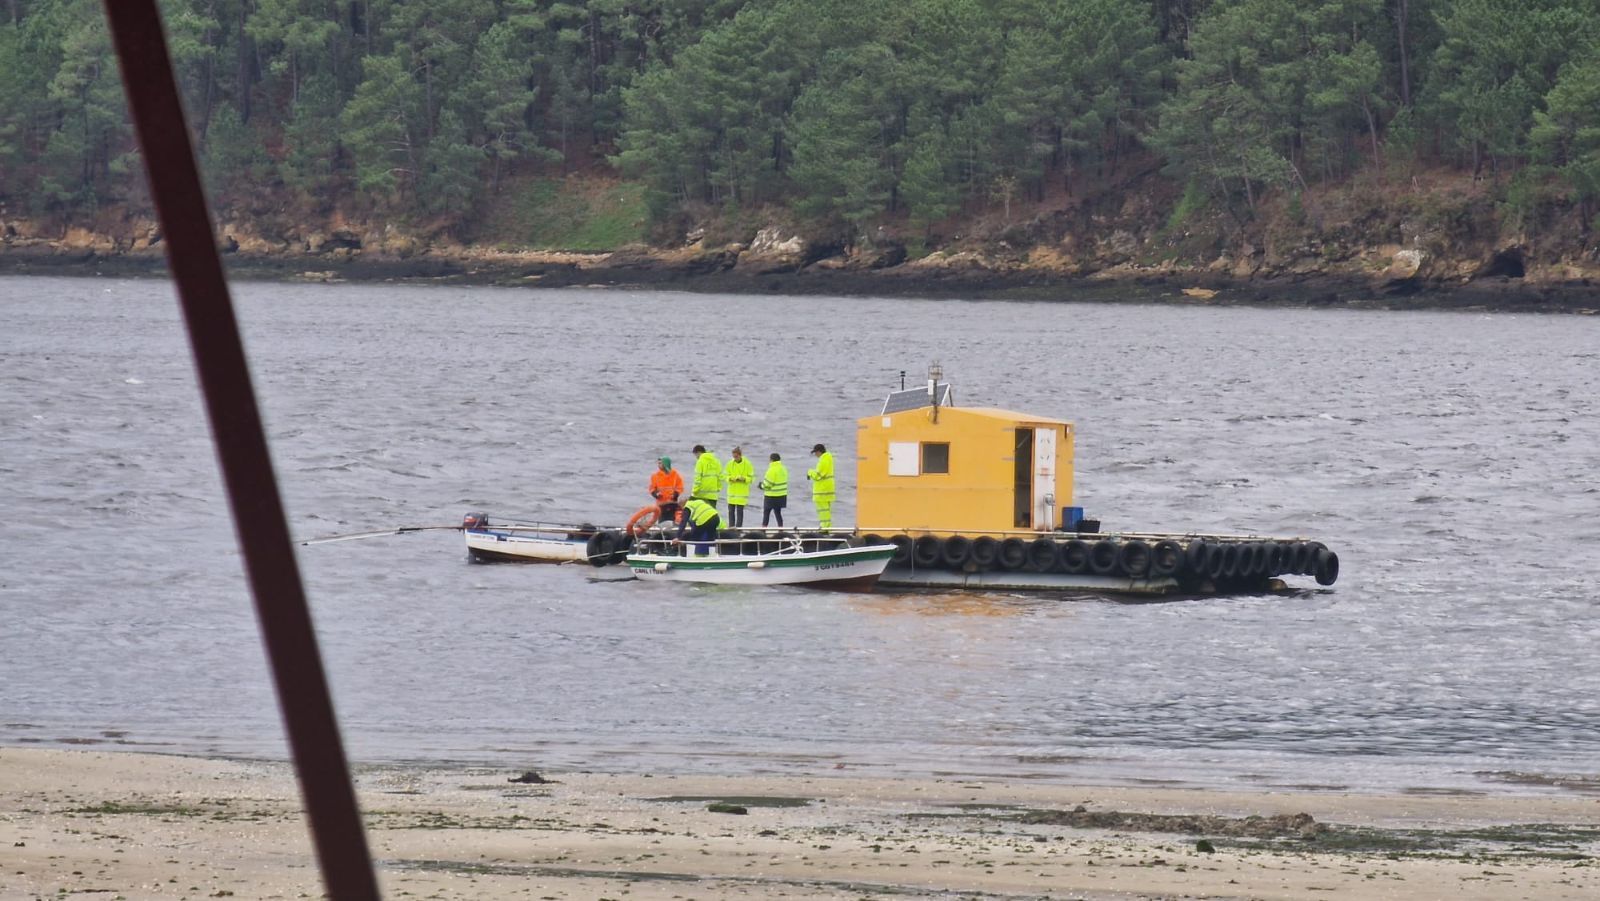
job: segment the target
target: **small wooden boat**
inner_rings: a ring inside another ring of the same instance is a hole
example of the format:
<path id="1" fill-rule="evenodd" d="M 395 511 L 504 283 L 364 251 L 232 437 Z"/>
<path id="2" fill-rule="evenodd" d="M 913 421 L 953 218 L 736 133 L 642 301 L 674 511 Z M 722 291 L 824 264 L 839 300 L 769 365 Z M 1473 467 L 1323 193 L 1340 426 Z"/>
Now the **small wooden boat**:
<path id="1" fill-rule="evenodd" d="M 590 562 L 595 538 L 603 531 L 594 526 L 512 522 L 491 524 L 484 513 L 469 513 L 463 518 L 462 530 L 469 557 L 473 562 L 569 563 Z M 608 545 L 604 555 L 610 557 L 615 548 Z"/>
<path id="2" fill-rule="evenodd" d="M 847 591 L 871 591 L 896 551 L 891 544 L 851 547 L 847 537 L 770 538 L 762 540 L 726 539 L 713 542 L 676 544 L 663 532 L 641 538 L 624 561 L 638 579 L 737 585 L 790 585 Z M 693 552 L 701 545 L 711 546 L 711 552 L 700 557 Z"/>

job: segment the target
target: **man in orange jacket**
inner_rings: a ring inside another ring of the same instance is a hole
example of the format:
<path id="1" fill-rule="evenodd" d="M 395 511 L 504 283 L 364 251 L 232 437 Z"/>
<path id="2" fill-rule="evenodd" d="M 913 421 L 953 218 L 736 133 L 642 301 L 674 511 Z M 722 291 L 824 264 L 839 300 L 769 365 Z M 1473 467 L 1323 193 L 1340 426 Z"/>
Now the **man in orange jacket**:
<path id="1" fill-rule="evenodd" d="M 684 490 L 684 484 L 681 474 L 672 468 L 672 463 L 669 457 L 663 456 L 658 459 L 658 470 L 652 474 L 649 484 L 649 493 L 656 501 L 660 508 L 660 521 L 670 521 L 676 516 L 679 506 L 678 501 Z"/>

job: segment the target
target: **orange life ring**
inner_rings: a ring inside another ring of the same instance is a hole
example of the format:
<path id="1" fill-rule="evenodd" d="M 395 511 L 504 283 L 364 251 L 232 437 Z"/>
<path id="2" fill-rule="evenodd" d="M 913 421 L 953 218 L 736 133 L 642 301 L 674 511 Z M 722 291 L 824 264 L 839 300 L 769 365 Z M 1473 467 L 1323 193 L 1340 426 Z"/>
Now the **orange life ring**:
<path id="1" fill-rule="evenodd" d="M 660 508 L 656 505 L 648 505 L 637 510 L 628 521 L 625 530 L 628 535 L 637 535 L 647 531 L 660 519 Z"/>

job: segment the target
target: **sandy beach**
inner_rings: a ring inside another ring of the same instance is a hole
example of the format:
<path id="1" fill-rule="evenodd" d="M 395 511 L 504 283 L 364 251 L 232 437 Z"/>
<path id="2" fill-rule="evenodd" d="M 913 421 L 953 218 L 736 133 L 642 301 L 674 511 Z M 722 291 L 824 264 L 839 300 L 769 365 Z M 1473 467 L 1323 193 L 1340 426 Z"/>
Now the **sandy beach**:
<path id="1" fill-rule="evenodd" d="M 1600 799 L 1582 795 L 1383 795 L 1086 787 L 1038 782 L 857 778 L 845 770 L 804 777 L 734 777 L 542 772 L 481 768 L 359 767 L 356 781 L 385 897 L 587 899 L 964 897 L 968 898 L 1327 898 L 1580 899 L 1600 895 Z M 0 897 L 213 898 L 299 898 L 323 894 L 288 764 L 107 752 L 0 748 Z"/>

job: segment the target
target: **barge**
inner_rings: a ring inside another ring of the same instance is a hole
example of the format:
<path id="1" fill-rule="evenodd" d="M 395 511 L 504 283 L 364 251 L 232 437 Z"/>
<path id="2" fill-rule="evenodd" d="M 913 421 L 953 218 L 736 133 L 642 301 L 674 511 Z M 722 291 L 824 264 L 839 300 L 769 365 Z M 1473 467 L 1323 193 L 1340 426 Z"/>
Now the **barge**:
<path id="1" fill-rule="evenodd" d="M 1074 503 L 1075 431 L 1071 422 L 998 408 L 955 406 L 949 384 L 939 381 L 937 366 L 926 386 L 889 393 L 879 414 L 857 420 L 857 528 L 821 531 L 771 529 L 722 530 L 716 552 L 731 567 L 791 545 L 809 550 L 841 542 L 851 547 L 894 548 L 877 584 L 884 587 L 1087 592 L 1150 596 L 1249 593 L 1286 589 L 1288 577 L 1307 577 L 1326 587 L 1339 578 L 1339 556 L 1322 543 L 1302 536 L 1199 533 L 1105 532 Z M 627 553 L 635 541 L 632 529 L 598 530 L 587 537 L 585 560 L 597 566 L 627 561 L 637 574 L 657 575 L 659 561 Z"/>

